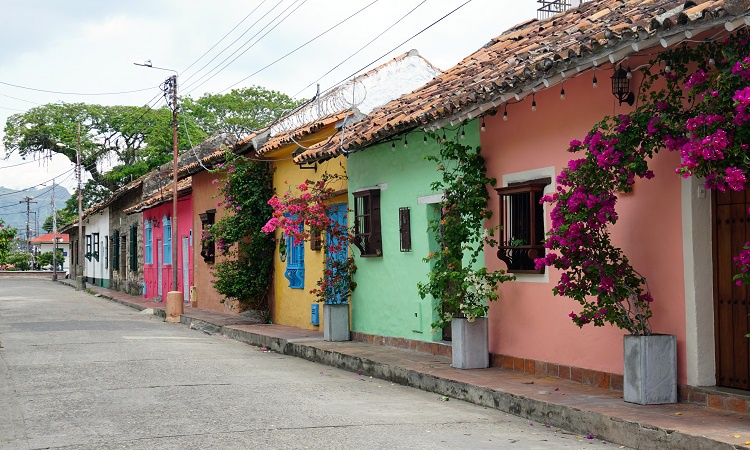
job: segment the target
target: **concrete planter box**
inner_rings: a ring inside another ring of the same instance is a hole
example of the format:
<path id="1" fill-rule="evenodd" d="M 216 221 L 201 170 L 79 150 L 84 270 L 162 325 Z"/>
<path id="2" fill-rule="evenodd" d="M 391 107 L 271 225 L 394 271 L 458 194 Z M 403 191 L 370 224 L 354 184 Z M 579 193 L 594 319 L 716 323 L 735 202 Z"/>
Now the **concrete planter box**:
<path id="1" fill-rule="evenodd" d="M 487 318 L 476 318 L 472 323 L 464 318 L 453 318 L 451 322 L 452 336 L 452 366 L 461 369 L 468 369 L 485 368 L 489 367 L 488 332 L 488 325 Z"/>
<path id="2" fill-rule="evenodd" d="M 351 340 L 349 322 L 349 304 L 324 304 L 323 306 L 324 324 L 323 322 L 324 341 L 347 341 Z"/>
<path id="3" fill-rule="evenodd" d="M 650 404 L 664 404 L 677 402 L 677 382 L 676 337 L 672 335 L 635 336 L 629 335 L 624 337 L 624 386 L 623 399 L 627 402 L 645 405 Z"/>

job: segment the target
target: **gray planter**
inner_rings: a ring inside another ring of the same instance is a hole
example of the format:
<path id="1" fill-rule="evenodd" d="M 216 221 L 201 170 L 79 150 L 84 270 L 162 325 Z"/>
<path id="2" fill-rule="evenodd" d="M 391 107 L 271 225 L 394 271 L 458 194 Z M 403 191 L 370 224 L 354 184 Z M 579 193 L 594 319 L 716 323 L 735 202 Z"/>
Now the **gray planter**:
<path id="1" fill-rule="evenodd" d="M 676 337 L 672 335 L 661 335 L 639 336 L 626 335 L 624 339 L 624 387 L 623 398 L 627 402 L 645 405 L 650 404 L 664 404 L 677 402 L 677 382 Z"/>
<path id="2" fill-rule="evenodd" d="M 488 327 L 487 318 L 476 318 L 472 323 L 464 318 L 453 318 L 451 322 L 452 338 L 452 364 L 453 368 L 466 369 L 486 368 L 489 367 L 488 333 Z"/>
<path id="3" fill-rule="evenodd" d="M 351 340 L 349 322 L 349 304 L 324 304 L 323 309 L 324 321 L 323 325 L 324 337 L 324 341 L 347 341 Z"/>

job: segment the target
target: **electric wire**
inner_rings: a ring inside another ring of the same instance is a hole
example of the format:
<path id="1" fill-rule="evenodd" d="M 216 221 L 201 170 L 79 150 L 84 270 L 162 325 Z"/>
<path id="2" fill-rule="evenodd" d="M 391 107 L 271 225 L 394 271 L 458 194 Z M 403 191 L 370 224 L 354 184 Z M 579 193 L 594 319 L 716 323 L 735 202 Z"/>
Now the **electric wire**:
<path id="1" fill-rule="evenodd" d="M 16 100 L 20 101 L 37 105 L 40 105 L 40 103 L 35 102 L 12 96 L 4 94 L 0 94 L 0 96 Z"/>
<path id="2" fill-rule="evenodd" d="M 243 82 L 255 75 L 272 66 L 318 39 L 341 25 L 356 16 L 360 13 L 379 1 L 380 0 L 373 0 L 373 1 L 347 17 L 294 49 L 244 78 L 222 90 L 219 93 L 225 92 L 226 90 L 230 89 L 238 84 Z M 422 3 L 423 3 L 427 0 L 423 0 Z"/>
<path id="3" fill-rule="evenodd" d="M 35 88 L 14 84 L 6 82 L 0 81 L 0 84 L 21 89 L 53 94 L 64 95 L 92 96 L 116 95 L 129 94 L 147 91 L 153 89 L 153 87 L 132 90 L 128 91 L 110 92 L 89 93 L 57 91 Z"/>
<path id="4" fill-rule="evenodd" d="M 295 98 L 307 89 L 318 82 L 323 78 L 339 67 L 366 48 L 389 31 L 404 19 L 413 13 L 417 9 L 424 4 L 428 0 L 423 0 L 395 22 L 389 26 L 364 45 L 358 49 L 325 73 L 292 96 L 292 98 Z"/>
<path id="5" fill-rule="evenodd" d="M 451 15 L 473 1 L 474 0 L 467 0 L 457 7 L 433 22 L 399 44 L 393 48 L 355 72 L 340 81 L 327 90 L 330 90 L 339 85 L 347 81 L 375 63 L 385 57 L 423 33 Z"/>
<path id="6" fill-rule="evenodd" d="M 203 54 L 187 67 L 180 72 L 185 73 L 192 67 L 196 64 L 220 43 L 225 39 L 268 0 L 264 0 L 249 13 L 236 25 Z M 249 31 L 249 30 L 257 21 L 253 25 L 236 39 L 226 47 L 200 69 L 196 73 L 198 73 L 217 57 L 226 50 Z M 185 80 L 189 79 L 189 77 Z"/>
<path id="7" fill-rule="evenodd" d="M 224 70 L 230 65 L 260 42 L 265 37 L 287 19 L 309 0 L 302 0 L 295 8 L 275 24 L 248 47 L 241 52 L 235 57 L 217 71 L 204 80 L 197 84 L 196 83 L 215 70 L 218 66 L 218 65 L 208 73 L 191 84 L 193 87 L 186 92 L 189 93 L 206 83 Z M 282 15 L 294 6 L 300 0 L 295 0 L 294 2 L 277 16 L 256 34 L 260 33 Z M 220 65 L 236 53 L 236 51 L 219 64 Z"/>
<path id="8" fill-rule="evenodd" d="M 207 62 L 193 74 L 186 77 L 183 83 L 186 87 L 190 85 L 189 80 L 201 72 L 243 37 L 255 27 L 258 23 L 275 10 L 282 4 L 284 0 L 279 0 L 276 4 L 271 7 L 271 9 L 264 14 L 249 26 L 244 32 Z M 264 29 L 261 29 L 249 38 L 223 60 L 216 65 L 209 71 L 201 77 L 198 81 L 209 74 L 246 45 Z"/>

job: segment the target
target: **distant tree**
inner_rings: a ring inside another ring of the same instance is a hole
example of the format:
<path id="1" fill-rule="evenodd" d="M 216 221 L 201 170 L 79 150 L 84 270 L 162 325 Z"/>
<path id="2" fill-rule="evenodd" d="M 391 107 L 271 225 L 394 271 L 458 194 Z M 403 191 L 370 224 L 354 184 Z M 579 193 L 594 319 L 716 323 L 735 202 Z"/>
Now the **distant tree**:
<path id="1" fill-rule="evenodd" d="M 36 263 L 41 267 L 52 266 L 53 260 L 53 252 L 51 251 L 49 252 L 45 252 L 40 254 L 37 258 Z M 58 269 L 63 265 L 65 258 L 64 258 L 62 249 L 57 249 L 57 259 Z"/>
<path id="2" fill-rule="evenodd" d="M 71 201 L 71 199 L 75 200 L 75 206 L 76 212 L 71 214 L 71 211 L 67 209 L 59 209 L 56 211 L 57 219 L 57 223 L 58 227 L 75 219 L 77 215 L 77 196 L 70 198 L 66 204 Z M 43 224 L 42 229 L 48 233 L 51 233 L 53 230 L 53 219 L 52 215 L 48 215 Z"/>
<path id="3" fill-rule="evenodd" d="M 81 125 L 80 141 L 81 163 L 96 184 L 110 193 L 122 186 L 171 160 L 173 147 L 172 112 L 167 106 L 156 109 L 145 106 L 107 106 L 79 103 L 53 103 L 39 106 L 11 116 L 6 121 L 3 140 L 7 155 L 16 153 L 25 158 L 39 159 L 56 153 L 64 155 L 72 162 L 76 162 L 78 142 L 77 123 Z M 267 125 L 284 113 L 300 104 L 284 94 L 259 87 L 232 90 L 229 94 L 207 94 L 194 101 L 190 96 L 180 100 L 181 118 L 178 131 L 178 148 L 181 152 L 203 141 L 207 136 L 220 132 L 228 132 L 240 137 Z M 85 199 L 88 206 L 97 202 Z"/>
<path id="4" fill-rule="evenodd" d="M 6 226 L 4 221 L 0 218 L 0 263 L 4 262 L 10 252 L 12 248 L 13 241 L 16 239 L 17 229 L 12 227 Z"/>
<path id="5" fill-rule="evenodd" d="M 218 132 L 227 132 L 241 138 L 256 130 L 261 129 L 291 110 L 302 104 L 304 100 L 296 101 L 287 95 L 277 91 L 269 90 L 256 86 L 240 89 L 235 89 L 226 94 L 206 94 L 196 100 L 186 96 L 182 101 L 182 111 L 208 135 Z"/>

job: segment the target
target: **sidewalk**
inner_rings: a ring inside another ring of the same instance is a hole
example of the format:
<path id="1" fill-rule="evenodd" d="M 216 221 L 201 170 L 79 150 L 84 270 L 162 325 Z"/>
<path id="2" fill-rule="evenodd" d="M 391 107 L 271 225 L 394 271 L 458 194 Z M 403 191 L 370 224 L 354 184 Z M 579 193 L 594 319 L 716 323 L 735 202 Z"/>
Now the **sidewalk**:
<path id="1" fill-rule="evenodd" d="M 451 367 L 450 358 L 358 342 L 327 342 L 322 340 L 322 333 L 293 327 L 273 324 L 253 325 L 239 316 L 186 307 L 180 323 L 213 334 L 218 334 L 253 345 L 265 347 L 273 351 L 344 369 L 507 412 L 530 420 L 533 426 L 551 426 L 579 434 L 585 443 L 589 437 L 638 449 L 727 449 L 750 448 L 750 415 L 717 410 L 686 403 L 644 406 L 624 403 L 620 393 L 550 377 L 540 377 L 494 367 L 489 369 L 459 370 Z M 153 307 L 155 315 L 164 316 L 164 303 L 155 303 L 117 291 L 87 285 L 88 289 L 116 302 L 141 310 Z M 58 280 L 64 284 L 75 285 L 71 280 Z"/>

